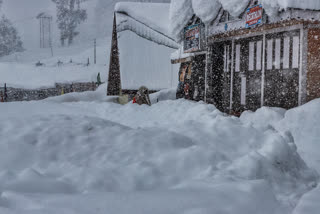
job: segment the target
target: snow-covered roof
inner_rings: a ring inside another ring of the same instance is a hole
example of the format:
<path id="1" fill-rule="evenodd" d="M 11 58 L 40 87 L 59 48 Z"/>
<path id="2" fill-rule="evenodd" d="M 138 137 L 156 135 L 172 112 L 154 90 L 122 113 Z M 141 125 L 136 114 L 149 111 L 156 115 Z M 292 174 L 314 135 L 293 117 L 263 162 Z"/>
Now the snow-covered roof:
<path id="1" fill-rule="evenodd" d="M 41 18 L 52 18 L 52 15 L 46 12 L 42 12 L 38 14 L 36 18 L 38 19 Z"/>
<path id="2" fill-rule="evenodd" d="M 118 32 L 126 30 L 130 30 L 134 32 L 140 36 L 157 43 L 163 45 L 173 48 L 177 49 L 179 46 L 172 38 L 171 34 L 169 32 L 169 25 L 170 21 L 169 16 L 169 12 L 170 4 L 166 3 L 152 3 L 130 2 L 121 2 L 116 4 L 115 9 L 116 14 L 117 12 L 117 28 Z"/>
<path id="3" fill-rule="evenodd" d="M 306 9 L 315 10 L 320 10 L 320 1 L 318 0 L 261 0 L 261 3 L 265 5 L 278 6 L 278 7 L 283 9 L 290 8 Z"/>
<path id="4" fill-rule="evenodd" d="M 243 13 L 248 6 L 251 0 L 171 0 L 170 13 L 171 26 L 170 29 L 171 35 L 179 42 L 179 36 L 184 27 L 188 22 L 194 14 L 200 18 L 206 24 L 214 20 L 218 15 L 220 10 L 223 9 L 229 12 L 232 16 L 237 17 Z M 280 10 L 284 9 L 293 8 L 299 9 L 320 10 L 320 0 L 259 0 L 258 3 L 263 5 L 264 9 L 270 17 Z"/>

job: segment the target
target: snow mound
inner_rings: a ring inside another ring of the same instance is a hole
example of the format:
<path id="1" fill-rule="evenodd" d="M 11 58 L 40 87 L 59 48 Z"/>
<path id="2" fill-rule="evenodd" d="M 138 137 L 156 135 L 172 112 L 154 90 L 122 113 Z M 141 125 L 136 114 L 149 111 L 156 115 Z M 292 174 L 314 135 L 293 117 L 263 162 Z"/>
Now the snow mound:
<path id="1" fill-rule="evenodd" d="M 0 180 L 1 184 L 0 188 L 7 191 L 11 191 L 27 193 L 52 193 L 50 194 L 59 193 L 64 193 L 66 194 L 75 193 L 75 190 L 73 186 L 62 181 L 57 180 L 51 177 L 45 176 L 33 169 L 27 168 L 19 172 L 21 173 L 16 174 L 12 172 L 0 172 Z"/>
<path id="2" fill-rule="evenodd" d="M 38 195 L 23 195 L 10 192 L 4 192 L 1 198 L 6 205 L 7 209 L 0 206 L 0 212 L 8 214 L 41 214 L 45 213 L 52 214 L 60 213 L 65 214 L 90 214 L 93 212 L 100 214 L 104 213 L 113 214 L 126 214 L 130 213 L 137 214 L 147 214 L 151 213 L 158 214 L 170 213 L 183 214 L 209 214 L 213 213 L 226 214 L 234 213 L 243 214 L 253 213 L 258 214 L 283 214 L 288 212 L 281 206 L 274 197 L 267 183 L 260 181 L 250 181 L 252 182 L 234 183 L 225 183 L 216 185 L 206 189 L 178 190 L 162 190 L 143 192 L 127 192 L 91 194 L 78 195 L 74 196 L 68 195 L 45 195 L 45 198 Z M 232 200 L 232 206 L 229 205 Z"/>
<path id="3" fill-rule="evenodd" d="M 254 126 L 258 128 L 262 128 L 264 127 L 266 128 L 275 126 L 276 123 L 283 119 L 286 112 L 286 110 L 281 108 L 262 107 L 255 112 L 250 111 L 246 111 L 240 116 L 240 120 L 245 123 L 247 123 Z"/>
<path id="4" fill-rule="evenodd" d="M 150 95 L 150 99 L 153 104 L 161 101 L 170 100 L 175 100 L 176 98 L 176 88 L 171 88 L 173 89 L 168 89 L 162 90 L 158 92 L 151 94 Z"/>
<path id="5" fill-rule="evenodd" d="M 252 192 L 270 190 L 266 199 L 271 204 L 276 200 L 290 210 L 297 204 L 299 197 L 314 187 L 318 180 L 318 174 L 307 166 L 299 155 L 294 141 L 296 134 L 294 130 L 277 131 L 274 125 L 260 126 L 248 117 L 238 118 L 225 115 L 211 105 L 183 100 L 170 100 L 172 89 L 154 94 L 153 98 L 164 98 L 152 106 L 129 104 L 123 106 L 110 102 L 50 102 L 46 101 L 36 102 L 7 103 L 0 106 L 0 120 L 4 123 L 0 123 L 0 174 L 1 192 L 15 191 L 21 194 L 30 193 L 53 194 L 53 189 L 43 187 L 47 185 L 57 188 L 57 193 L 81 193 L 100 194 L 128 192 L 142 192 L 201 190 L 214 187 L 222 183 L 229 183 L 221 188 L 221 194 L 233 201 L 235 191 L 229 191 L 226 186 L 234 184 L 236 188 L 246 183 L 242 188 L 247 189 L 246 201 L 256 202 L 254 195 L 262 200 L 263 196 Z M 225 203 L 221 202 L 222 206 L 203 210 L 201 204 L 193 209 L 181 210 L 177 213 L 207 213 L 212 210 L 223 213 L 228 213 L 224 208 Z M 282 110 L 264 108 L 257 113 L 270 117 L 272 123 L 283 116 Z M 275 213 L 273 209 L 252 211 L 255 206 L 249 206 L 246 202 L 247 213 Z M 257 181 L 264 183 L 257 186 L 258 191 L 251 182 Z M 40 182 L 40 187 L 35 186 L 31 181 Z M 9 180 L 13 180 L 13 184 L 7 185 Z M 285 114 L 286 119 L 290 111 Z M 99 90 L 103 91 L 103 86 Z"/>
<path id="6" fill-rule="evenodd" d="M 52 97 L 45 99 L 46 102 L 60 103 L 75 102 L 100 102 L 113 101 L 117 98 L 115 97 L 107 97 L 106 95 L 107 87 L 107 83 L 105 83 L 101 85 L 94 91 L 90 91 L 78 93 L 79 92 L 65 94 L 60 96 Z"/>
<path id="7" fill-rule="evenodd" d="M 192 17 L 193 15 L 192 1 L 190 0 L 172 0 L 170 6 L 170 32 L 174 39 L 176 39 L 179 43 L 180 38 L 180 34 L 182 30 Z"/>
<path id="8" fill-rule="evenodd" d="M 249 6 L 250 0 L 219 0 L 221 3 L 223 7 L 223 9 L 229 12 L 231 16 L 237 17 L 242 13 L 243 13 L 248 6 Z"/>
<path id="9" fill-rule="evenodd" d="M 305 194 L 299 202 L 293 213 L 294 214 L 318 214 L 320 209 L 319 199 L 320 197 L 320 187 L 319 187 L 314 190 L 309 192 L 310 193 Z"/>
<path id="10" fill-rule="evenodd" d="M 218 14 L 222 6 L 219 0 L 192 0 L 192 6 L 195 14 L 206 24 L 211 22 Z"/>
<path id="11" fill-rule="evenodd" d="M 320 106 L 320 99 L 316 99 L 300 107 L 287 111 L 285 115 L 283 120 L 279 121 L 279 122 L 276 126 L 278 130 L 284 131 L 289 130 L 292 134 L 296 144 L 297 144 L 299 154 L 301 155 L 308 165 L 316 169 L 320 173 L 320 166 L 319 168 L 320 158 L 319 152 L 320 150 L 320 145 L 319 141 L 320 137 L 319 131 L 320 129 L 320 116 L 318 113 Z"/>
<path id="12" fill-rule="evenodd" d="M 246 112 L 241 116 L 241 120 L 256 127 L 273 127 L 281 133 L 291 133 L 291 137 L 296 144 L 298 152 L 307 164 L 311 167 L 317 170 L 318 174 L 320 171 L 319 162 L 320 164 L 320 144 L 319 142 L 320 136 L 319 132 L 320 128 L 320 117 L 318 113 L 320 106 L 320 99 L 316 99 L 302 106 L 286 111 L 281 109 L 269 108 L 263 108 L 254 113 L 250 112 Z M 302 197 L 293 213 L 296 214 L 311 214 L 318 213 L 319 207 L 318 200 L 320 196 L 319 186 Z M 313 183 L 313 187 L 316 187 L 317 183 Z"/>
<path id="13" fill-rule="evenodd" d="M 265 8 L 270 9 L 268 8 L 281 9 L 294 8 L 301 9 L 320 10 L 320 2 L 317 0 L 303 0 L 305 1 L 297 0 L 261 0 L 261 2 Z"/>

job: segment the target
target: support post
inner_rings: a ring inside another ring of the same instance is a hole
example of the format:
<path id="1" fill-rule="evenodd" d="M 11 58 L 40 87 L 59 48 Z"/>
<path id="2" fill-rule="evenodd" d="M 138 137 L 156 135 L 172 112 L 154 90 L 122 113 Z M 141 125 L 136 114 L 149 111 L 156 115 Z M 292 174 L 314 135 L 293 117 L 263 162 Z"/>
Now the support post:
<path id="1" fill-rule="evenodd" d="M 94 64 L 96 64 L 96 39 L 94 39 Z"/>
<path id="2" fill-rule="evenodd" d="M 263 40 L 262 57 L 262 66 L 261 83 L 261 107 L 264 106 L 264 96 L 265 80 L 265 69 L 266 47 L 266 35 L 264 32 L 263 36 Z"/>
<path id="3" fill-rule="evenodd" d="M 234 82 L 234 55 L 235 41 L 236 40 L 232 39 L 232 43 L 231 58 L 231 72 L 230 89 L 230 99 L 229 112 L 232 113 L 233 101 L 233 90 L 234 86 L 233 88 Z M 229 59 L 229 56 L 228 57 Z"/>
<path id="4" fill-rule="evenodd" d="M 208 39 L 208 28 L 206 24 L 205 26 L 205 30 L 206 46 L 206 58 L 205 73 L 205 87 L 204 102 L 207 103 L 207 95 L 208 85 L 209 87 L 208 82 L 208 71 L 209 55 Z"/>

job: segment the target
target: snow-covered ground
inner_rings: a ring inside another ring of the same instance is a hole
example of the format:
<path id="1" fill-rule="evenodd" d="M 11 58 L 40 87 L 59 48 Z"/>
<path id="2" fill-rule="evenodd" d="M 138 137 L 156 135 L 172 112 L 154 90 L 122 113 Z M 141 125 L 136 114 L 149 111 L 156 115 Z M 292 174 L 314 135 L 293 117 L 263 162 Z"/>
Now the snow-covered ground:
<path id="1" fill-rule="evenodd" d="M 124 106 L 114 103 L 116 97 L 105 97 L 106 86 L 102 85 L 96 92 L 74 93 L 37 102 L 0 103 L 0 213 L 10 214 L 31 213 L 45 213 L 80 214 L 103 213 L 119 214 L 134 213 L 140 214 L 159 213 L 203 214 L 216 213 L 228 214 L 232 213 L 279 214 L 293 213 L 306 214 L 310 206 L 317 206 L 318 190 L 306 193 L 316 187 L 318 181 L 319 159 L 316 153 L 318 146 L 320 121 L 315 114 L 320 105 L 319 100 L 289 111 L 278 109 L 262 108 L 255 113 L 247 112 L 240 118 L 227 116 L 211 105 L 183 100 L 174 100 L 174 90 L 168 90 L 152 95 L 153 106 L 140 106 L 130 103 Z"/>
<path id="2" fill-rule="evenodd" d="M 53 87 L 57 83 L 88 82 L 97 81 L 97 76 L 100 71 L 102 81 L 106 81 L 109 68 L 109 61 L 110 41 L 107 37 L 106 39 L 97 40 L 97 64 L 94 64 L 94 52 L 93 43 L 86 43 L 63 48 L 61 47 L 53 49 L 54 56 L 52 57 L 50 49 L 30 49 L 23 52 L 0 58 L 0 87 L 5 83 L 10 87 L 24 88 L 31 89 L 47 87 Z M 35 66 L 38 61 L 44 64 L 43 66 Z M 89 58 L 90 65 L 86 66 Z M 59 61 L 64 63 L 58 66 Z"/>

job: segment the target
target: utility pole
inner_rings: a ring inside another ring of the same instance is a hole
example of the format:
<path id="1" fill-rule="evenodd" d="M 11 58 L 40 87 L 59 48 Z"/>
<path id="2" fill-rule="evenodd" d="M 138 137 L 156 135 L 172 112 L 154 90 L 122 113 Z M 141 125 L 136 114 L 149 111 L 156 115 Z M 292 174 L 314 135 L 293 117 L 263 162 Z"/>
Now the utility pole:
<path id="1" fill-rule="evenodd" d="M 6 82 L 4 85 L 4 102 L 7 102 L 8 100 L 7 87 Z"/>
<path id="2" fill-rule="evenodd" d="M 96 64 L 96 39 L 94 39 L 94 64 Z"/>

